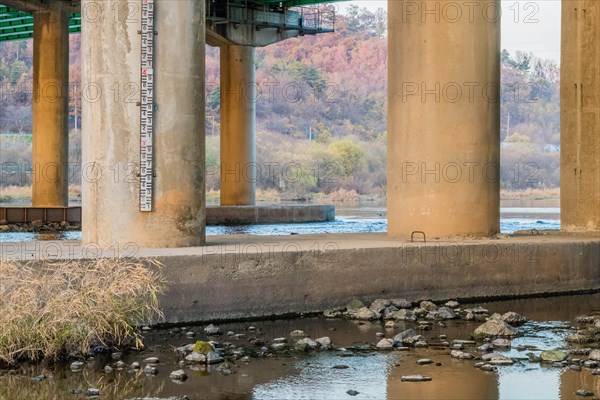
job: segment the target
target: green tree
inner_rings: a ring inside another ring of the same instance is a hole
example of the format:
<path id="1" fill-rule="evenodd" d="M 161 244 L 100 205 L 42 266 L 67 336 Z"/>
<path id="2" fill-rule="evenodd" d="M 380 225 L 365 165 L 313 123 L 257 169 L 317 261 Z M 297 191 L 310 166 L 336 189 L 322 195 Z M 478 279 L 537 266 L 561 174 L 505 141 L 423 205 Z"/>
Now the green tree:
<path id="1" fill-rule="evenodd" d="M 516 63 L 511 57 L 509 52 L 505 49 L 503 49 L 501 53 L 501 64 L 505 66 L 511 67 L 515 68 L 517 64 Z"/>
<path id="2" fill-rule="evenodd" d="M 341 169 L 343 170 L 346 178 L 350 178 L 356 173 L 361 170 L 366 166 L 366 158 L 365 153 L 361 146 L 357 145 L 351 139 L 345 139 L 333 143 L 330 147 L 331 152 L 338 157 Z"/>

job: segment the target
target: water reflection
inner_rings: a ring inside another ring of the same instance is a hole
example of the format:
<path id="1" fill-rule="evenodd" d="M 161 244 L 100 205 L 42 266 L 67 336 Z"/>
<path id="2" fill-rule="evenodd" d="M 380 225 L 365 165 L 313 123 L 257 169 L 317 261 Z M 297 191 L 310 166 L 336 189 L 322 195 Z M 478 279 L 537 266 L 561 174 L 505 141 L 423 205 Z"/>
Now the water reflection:
<path id="1" fill-rule="evenodd" d="M 402 357 L 400 366 L 392 371 L 388 379 L 388 399 L 429 399 L 468 400 L 499 399 L 498 379 L 496 374 L 482 371 L 473 367 L 473 361 L 451 359 L 447 352 L 425 351 L 417 355 L 409 355 Z M 420 383 L 401 382 L 401 376 L 420 374 L 432 377 L 432 381 Z M 440 366 L 433 364 L 418 366 L 416 360 L 423 357 L 431 358 L 434 362 L 443 364 Z"/>
<path id="2" fill-rule="evenodd" d="M 597 397 L 600 392 L 600 379 L 597 375 L 592 375 L 592 370 L 586 369 L 585 368 L 580 372 L 568 370 L 562 372 L 560 379 L 560 391 L 556 394 L 562 399 L 583 398 L 575 395 L 575 392 L 583 388 L 586 390 L 592 391 Z"/>
<path id="3" fill-rule="evenodd" d="M 499 398 L 503 400 L 521 400 L 525 399 L 532 400 L 541 400 L 556 399 L 560 398 L 561 374 L 562 369 L 550 368 L 530 368 L 526 365 L 519 365 L 519 366 L 500 369 L 499 374 Z M 570 395 L 562 398 L 566 399 L 570 399 L 574 396 Z"/>
<path id="4" fill-rule="evenodd" d="M 383 399 L 387 397 L 387 377 L 391 356 L 384 354 L 361 354 L 351 357 L 332 356 L 328 354 L 319 354 L 307 360 L 300 362 L 295 366 L 301 371 L 296 375 L 286 377 L 255 387 L 252 393 L 253 399 L 268 400 L 295 399 L 301 400 L 328 399 L 338 399 L 349 398 L 347 391 L 352 390 L 359 392 L 360 398 Z M 338 369 L 333 367 L 343 365 L 347 369 Z"/>

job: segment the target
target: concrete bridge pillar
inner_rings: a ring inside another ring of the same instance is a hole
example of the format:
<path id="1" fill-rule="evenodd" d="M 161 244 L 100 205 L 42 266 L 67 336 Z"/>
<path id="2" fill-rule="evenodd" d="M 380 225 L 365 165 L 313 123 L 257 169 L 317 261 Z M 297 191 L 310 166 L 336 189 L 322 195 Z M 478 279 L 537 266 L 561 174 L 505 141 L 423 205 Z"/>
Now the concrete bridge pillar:
<path id="1" fill-rule="evenodd" d="M 32 147 L 33 181 L 32 206 L 37 207 L 68 207 L 68 95 L 69 61 L 68 13 L 64 11 L 34 11 L 34 36 L 33 40 L 34 54 L 33 78 L 34 94 L 32 105 L 33 129 Z"/>
<path id="2" fill-rule="evenodd" d="M 600 231 L 600 3 L 595 0 L 563 0 L 562 7 L 561 101 L 561 228 L 566 231 L 581 231 L 596 232 Z"/>
<path id="3" fill-rule="evenodd" d="M 489 236 L 499 231 L 499 227 L 500 97 L 500 0 L 489 0 L 474 3 L 438 2 L 421 2 L 394 0 L 389 2 L 389 68 L 388 153 L 388 231 L 391 235 L 408 236 L 414 231 L 424 231 L 429 238 L 458 235 Z"/>
<path id="4" fill-rule="evenodd" d="M 128 0 L 105 2 L 84 0 L 81 8 L 88 13 L 82 20 L 82 66 L 83 100 L 82 120 L 83 154 L 83 200 L 82 229 L 83 245 L 93 243 L 103 247 L 109 246 L 133 249 L 137 247 L 183 247 L 203 244 L 205 236 L 204 117 L 204 51 L 205 43 L 204 2 L 195 0 L 155 1 L 156 32 L 154 50 L 155 108 L 154 123 L 154 208 L 152 212 L 139 212 L 140 183 L 138 175 L 140 160 L 140 107 L 136 104 L 140 99 L 141 53 L 140 18 L 131 18 L 128 12 L 113 13 L 114 10 L 128 10 Z"/>
<path id="5" fill-rule="evenodd" d="M 254 59 L 255 51 L 254 47 L 230 45 L 221 47 L 221 88 L 220 107 L 221 129 L 220 141 L 221 181 L 220 202 L 221 206 L 242 206 L 255 205 L 256 173 L 256 84 Z"/>

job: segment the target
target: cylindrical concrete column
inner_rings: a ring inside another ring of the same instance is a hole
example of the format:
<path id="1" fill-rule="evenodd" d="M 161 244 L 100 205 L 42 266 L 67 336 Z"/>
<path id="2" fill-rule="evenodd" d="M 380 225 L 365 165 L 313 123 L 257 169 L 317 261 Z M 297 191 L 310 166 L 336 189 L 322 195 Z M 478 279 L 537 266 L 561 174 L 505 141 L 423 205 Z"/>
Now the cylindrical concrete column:
<path id="1" fill-rule="evenodd" d="M 254 56 L 255 52 L 254 47 L 240 46 L 226 46 L 221 48 L 221 68 L 220 125 L 221 129 L 220 136 L 221 178 L 220 201 L 221 205 L 238 206 L 255 204 L 256 175 L 256 86 Z"/>
<path id="2" fill-rule="evenodd" d="M 34 13 L 33 64 L 33 83 L 34 93 L 32 105 L 33 128 L 32 137 L 33 190 L 32 201 L 34 207 L 68 207 L 68 94 L 69 60 L 68 13 L 64 11 L 39 11 Z"/>
<path id="3" fill-rule="evenodd" d="M 561 228 L 565 231 L 600 232 L 600 3 L 596 0 L 563 0 L 562 7 L 561 103 Z"/>
<path id="4" fill-rule="evenodd" d="M 154 69 L 156 110 L 154 116 L 154 210 L 150 212 L 139 212 L 140 181 L 138 176 L 140 160 L 140 107 L 136 104 L 140 99 L 141 54 L 140 21 L 126 12 L 113 13 L 114 10 L 128 10 L 128 0 L 103 2 L 85 0 L 82 4 L 82 59 L 83 101 L 82 106 L 83 168 L 83 218 L 82 235 L 84 244 L 95 243 L 101 246 L 138 247 L 183 247 L 203 244 L 205 235 L 204 118 L 204 49 L 205 45 L 204 2 L 195 0 L 155 1 L 155 59 Z"/>
<path id="5" fill-rule="evenodd" d="M 392 235 L 407 236 L 416 231 L 423 231 L 429 237 L 444 237 L 458 235 L 489 236 L 499 231 L 499 220 L 500 98 L 500 1 L 494 0 L 465 4 L 445 1 L 421 2 L 390 0 L 389 5 L 389 89 L 388 130 L 388 232 Z"/>

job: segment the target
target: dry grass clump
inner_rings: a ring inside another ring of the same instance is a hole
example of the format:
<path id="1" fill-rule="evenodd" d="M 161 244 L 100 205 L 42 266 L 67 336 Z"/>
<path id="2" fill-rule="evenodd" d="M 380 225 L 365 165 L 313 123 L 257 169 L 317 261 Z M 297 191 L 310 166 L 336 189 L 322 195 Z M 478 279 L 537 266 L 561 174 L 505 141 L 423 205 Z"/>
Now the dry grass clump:
<path id="1" fill-rule="evenodd" d="M 20 264 L 8 261 L 0 261 L 0 362 L 10 363 L 22 358 L 37 360 L 45 357 L 54 358 L 84 354 L 88 351 L 91 345 L 101 344 L 119 346 L 135 340 L 136 344 L 141 343 L 135 328 L 162 317 L 158 304 L 158 295 L 164 291 L 165 283 L 159 272 L 153 272 L 142 263 L 126 259 L 98 259 L 86 261 L 43 262 Z M 161 266 L 157 261 L 145 261 L 155 266 Z"/>

